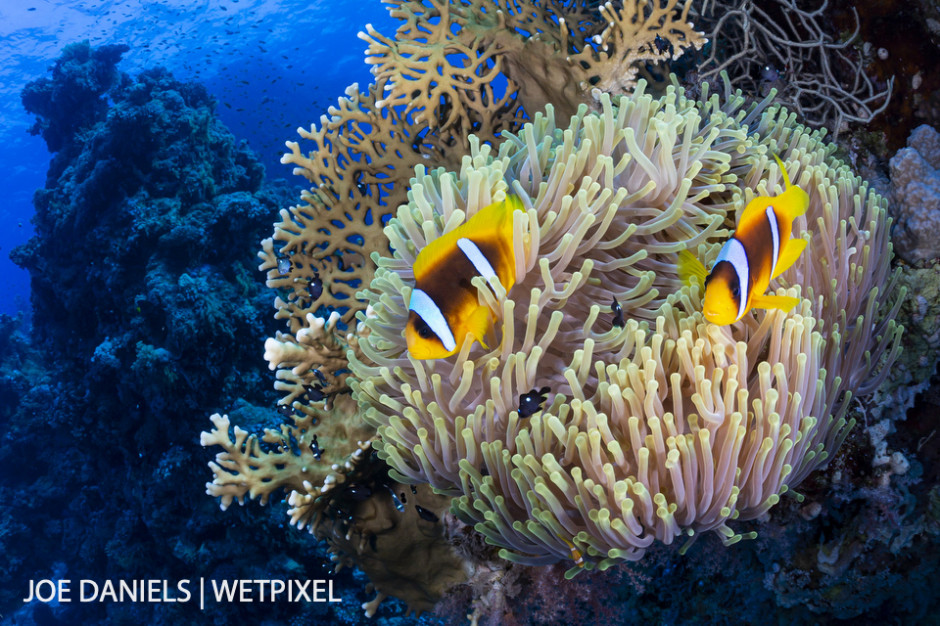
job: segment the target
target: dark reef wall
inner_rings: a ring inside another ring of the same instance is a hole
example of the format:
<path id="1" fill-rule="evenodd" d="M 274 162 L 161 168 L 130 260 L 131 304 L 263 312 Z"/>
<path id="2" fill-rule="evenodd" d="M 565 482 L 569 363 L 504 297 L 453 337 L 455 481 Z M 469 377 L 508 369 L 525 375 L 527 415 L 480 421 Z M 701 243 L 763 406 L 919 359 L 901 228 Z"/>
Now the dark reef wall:
<path id="1" fill-rule="evenodd" d="M 248 621 L 346 609 L 321 605 L 216 605 L 199 614 L 197 604 L 64 604 L 57 607 L 23 605 L 29 579 L 193 579 L 201 576 L 227 578 L 322 578 L 328 570 L 307 534 L 283 532 L 283 503 L 272 506 L 266 515 L 221 512 L 200 486 L 208 454 L 198 445 L 198 433 L 210 412 L 231 407 L 255 425 L 276 420 L 271 378 L 262 358 L 264 338 L 274 332 L 273 310 L 254 253 L 280 207 L 289 204 L 296 191 L 264 185 L 264 170 L 250 150 L 215 119 L 215 102 L 200 85 L 178 82 L 162 68 L 132 78 L 116 69 L 125 46 L 93 48 L 86 42 L 68 46 L 48 77 L 28 84 L 21 97 L 53 155 L 45 187 L 36 193 L 35 237 L 11 255 L 32 277 L 33 328 L 7 316 L 0 320 L 0 468 L 0 498 L 0 614 L 22 623 L 88 623 L 102 619 L 152 623 Z M 343 605 L 358 614 L 358 601 L 350 597 Z"/>

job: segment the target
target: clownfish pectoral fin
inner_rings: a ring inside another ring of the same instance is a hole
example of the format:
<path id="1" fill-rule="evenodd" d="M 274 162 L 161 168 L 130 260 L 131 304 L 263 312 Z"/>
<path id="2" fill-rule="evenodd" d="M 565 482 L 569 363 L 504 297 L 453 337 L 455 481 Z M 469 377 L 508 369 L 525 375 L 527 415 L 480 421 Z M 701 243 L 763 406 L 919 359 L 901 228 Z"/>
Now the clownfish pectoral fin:
<path id="1" fill-rule="evenodd" d="M 704 286 L 708 273 L 704 265 L 688 250 L 683 250 L 678 253 L 678 272 L 680 280 L 684 283 L 695 280 L 699 286 Z"/>
<path id="2" fill-rule="evenodd" d="M 751 308 L 770 309 L 779 309 L 786 313 L 793 309 L 801 300 L 795 297 L 771 295 L 754 295 L 750 302 Z"/>
<path id="3" fill-rule="evenodd" d="M 806 247 L 808 242 L 803 239 L 791 239 L 784 247 L 777 262 L 775 271 L 771 279 L 776 278 L 792 266 L 803 252 Z"/>
<path id="4" fill-rule="evenodd" d="M 491 324 L 489 309 L 483 306 L 479 306 L 471 315 L 467 322 L 467 332 L 475 338 L 481 345 L 485 349 L 489 349 L 484 339 L 486 332 Z"/>

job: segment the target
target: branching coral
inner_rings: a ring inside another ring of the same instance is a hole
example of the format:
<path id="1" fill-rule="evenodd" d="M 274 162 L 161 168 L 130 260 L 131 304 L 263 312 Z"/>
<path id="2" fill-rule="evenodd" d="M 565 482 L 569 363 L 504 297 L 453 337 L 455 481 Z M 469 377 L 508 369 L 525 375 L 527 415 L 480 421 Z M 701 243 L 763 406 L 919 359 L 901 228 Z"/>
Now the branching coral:
<path id="1" fill-rule="evenodd" d="M 678 0 L 628 0 L 620 6 L 575 0 L 536 4 L 494 0 L 474 0 L 459 4 L 444 0 L 390 0 L 391 14 L 404 20 L 394 40 L 383 36 L 370 26 L 361 37 L 369 43 L 367 62 L 373 65 L 378 78 L 387 81 L 382 106 L 403 105 L 407 111 L 428 105 L 416 118 L 447 130 L 455 126 L 462 136 L 472 132 L 486 138 L 489 128 L 480 126 L 493 106 L 508 112 L 520 107 L 531 114 L 551 103 L 563 118 L 574 113 L 593 88 L 612 95 L 631 90 L 643 66 L 677 59 L 687 48 L 700 48 L 706 41 L 687 20 L 691 2 L 680 6 Z M 504 74 L 508 84 L 501 95 L 494 88 L 498 74 Z M 414 101 L 415 92 L 428 95 L 429 99 Z"/>
<path id="2" fill-rule="evenodd" d="M 540 5 L 483 0 L 462 4 L 436 0 L 426 2 L 390 1 L 392 15 L 404 21 L 393 40 L 370 28 L 362 37 L 369 42 L 369 61 L 378 80 L 363 94 L 356 85 L 310 130 L 299 129 L 302 138 L 314 144 L 306 156 L 296 142 L 287 142 L 291 152 L 282 158 L 314 185 L 302 195 L 304 203 L 283 211 L 272 239 L 264 242 L 262 269 L 268 272 L 268 285 L 282 293 L 277 302 L 278 318 L 287 320 L 295 334 L 320 307 L 343 308 L 341 321 L 348 324 L 363 305 L 355 300 L 356 291 L 371 280 L 374 267 L 369 255 L 388 252 L 381 231 L 388 218 L 405 199 L 414 166 L 428 162 L 454 169 L 469 149 L 468 134 L 495 145 L 502 131 L 516 131 L 524 120 L 523 110 L 532 114 L 551 102 L 568 116 L 595 90 L 618 92 L 631 89 L 639 69 L 679 57 L 686 48 L 700 48 L 706 40 L 688 24 L 688 5 L 680 9 L 677 0 L 631 0 L 620 9 L 578 1 Z M 672 47 L 661 51 L 655 44 L 656 35 L 663 35 Z"/>
<path id="3" fill-rule="evenodd" d="M 635 93 L 593 115 L 582 108 L 567 129 L 557 128 L 550 109 L 494 151 L 475 142 L 457 174 L 418 167 L 410 200 L 385 229 L 395 253 L 382 258 L 366 296 L 372 310 L 364 323 L 371 333 L 349 365 L 356 379 L 350 384 L 368 421 L 378 427 L 380 453 L 399 480 L 428 482 L 440 491 L 457 496 L 456 509 L 511 560 L 540 565 L 583 555 L 587 569 L 640 558 L 654 538 L 669 544 L 679 536 L 717 529 L 729 544 L 741 538 L 727 522 L 757 517 L 833 453 L 852 424 L 844 418 L 851 394 L 876 388 L 896 354 L 900 330 L 891 320 L 901 295 L 891 286 L 885 203 L 833 157 L 819 135 L 796 124 L 793 115 L 765 101 L 744 109 L 741 93 L 690 100 L 674 87 L 660 100 L 647 95 L 641 82 Z M 409 359 L 402 336 L 417 250 L 508 192 L 519 195 L 528 211 L 515 214 L 518 284 L 509 292 L 476 279 L 481 299 L 497 319 L 488 351 L 466 344 L 456 356 L 435 362 Z M 698 288 L 679 287 L 674 252 L 689 246 L 711 260 L 738 213 L 752 196 L 779 193 L 782 179 L 770 153 L 781 154 L 793 180 L 811 195 L 810 210 L 794 227 L 811 241 L 800 262 L 782 277 L 807 299 L 792 313 L 761 312 L 727 328 L 703 323 Z M 554 393 L 542 412 L 525 419 L 517 412 L 519 394 L 547 385 Z M 626 323 L 620 328 L 605 313 L 614 297 L 621 303 Z"/>
<path id="4" fill-rule="evenodd" d="M 716 79 L 726 71 L 736 87 L 755 94 L 771 87 L 780 89 L 780 102 L 796 111 L 804 122 L 814 127 L 827 126 L 837 135 L 850 122 L 867 123 L 886 108 L 892 92 L 893 78 L 883 87 L 865 72 L 872 53 L 870 44 L 863 46 L 858 40 L 858 15 L 854 32 L 844 36 L 834 36 L 826 26 L 828 0 L 824 0 L 813 10 L 801 8 L 796 0 L 776 0 L 772 3 L 762 3 L 749 0 L 717 0 L 705 3 L 697 21 L 707 32 L 712 45 L 709 54 L 699 68 L 701 78 Z"/>
<path id="5" fill-rule="evenodd" d="M 521 106 L 537 111 L 549 98 L 566 104 L 572 113 L 591 88 L 629 89 L 638 65 L 678 57 L 684 48 L 705 43 L 687 22 L 688 6 L 680 12 L 676 0 L 650 3 L 638 0 L 619 10 L 576 2 L 542 7 L 486 2 L 463 7 L 435 1 L 428 6 L 414 2 L 393 2 L 393 13 L 405 22 L 393 41 L 370 29 L 371 62 L 376 65 L 377 82 L 362 94 L 354 84 L 317 126 L 298 132 L 314 146 L 306 156 L 296 142 L 287 142 L 291 152 L 282 158 L 313 184 L 298 205 L 282 211 L 273 236 L 265 240 L 260 255 L 268 286 L 278 291 L 276 318 L 285 322 L 288 330 L 266 341 L 266 357 L 278 375 L 277 389 L 286 393 L 279 404 L 310 415 L 318 410 L 307 405 L 311 394 L 346 392 L 345 349 L 362 338 L 344 331 L 364 305 L 355 294 L 373 278 L 372 253 L 389 254 L 388 241 L 382 231 L 393 211 L 407 200 L 408 183 L 415 167 L 427 162 L 455 169 L 470 148 L 468 133 L 473 132 L 478 140 L 496 145 L 500 133 L 518 129 L 522 122 Z M 661 33 L 669 37 L 674 49 L 662 54 L 653 41 Z M 504 76 L 510 85 L 503 97 L 494 95 L 496 76 Z M 533 63 L 541 58 L 546 66 L 537 81 L 529 75 Z M 406 75 L 442 76 L 438 82 L 423 80 L 407 85 Z M 459 48 L 468 51 L 461 62 L 454 54 Z M 525 94 L 541 84 L 539 95 Z M 356 449 L 343 445 L 344 455 Z M 637 281 L 627 276 L 624 285 Z"/>
<path id="6" fill-rule="evenodd" d="M 296 370 L 306 373 L 311 360 L 330 362 L 339 353 L 345 353 L 346 346 L 325 345 L 333 341 L 332 331 L 339 315 L 334 313 L 327 323 L 315 322 L 300 335 L 298 343 L 281 344 L 275 339 L 267 340 L 268 358 L 297 364 L 293 370 L 280 370 L 278 388 L 289 392 L 281 406 L 292 422 L 275 429 L 266 429 L 261 437 L 235 426 L 231 431 L 228 416 L 212 415 L 213 431 L 201 433 L 202 446 L 220 446 L 222 450 L 211 465 L 214 481 L 207 484 L 208 494 L 221 498 L 221 505 L 224 510 L 236 499 L 242 504 L 245 497 L 260 499 L 264 505 L 272 494 L 282 488 L 291 494 L 291 522 L 301 527 L 319 521 L 327 500 L 318 500 L 319 496 L 346 481 L 346 476 L 360 465 L 371 450 L 372 429 L 357 417 L 356 406 L 347 392 L 333 391 L 323 400 L 312 402 L 302 385 L 296 382 Z M 344 378 L 333 383 L 345 391 Z"/>

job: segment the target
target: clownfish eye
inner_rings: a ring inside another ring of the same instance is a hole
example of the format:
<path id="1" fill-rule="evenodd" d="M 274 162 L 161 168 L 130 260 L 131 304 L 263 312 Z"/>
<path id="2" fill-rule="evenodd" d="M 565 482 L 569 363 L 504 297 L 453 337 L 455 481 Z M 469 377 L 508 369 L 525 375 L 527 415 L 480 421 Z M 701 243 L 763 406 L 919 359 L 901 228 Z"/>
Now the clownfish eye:
<path id="1" fill-rule="evenodd" d="M 435 335 L 431 328 L 427 324 L 423 319 L 417 318 L 415 322 L 415 329 L 418 335 L 422 338 L 427 340 L 432 339 Z"/>
<path id="2" fill-rule="evenodd" d="M 731 290 L 731 294 L 733 298 L 738 299 L 740 296 L 740 290 L 739 286 L 736 284 L 732 286 Z"/>

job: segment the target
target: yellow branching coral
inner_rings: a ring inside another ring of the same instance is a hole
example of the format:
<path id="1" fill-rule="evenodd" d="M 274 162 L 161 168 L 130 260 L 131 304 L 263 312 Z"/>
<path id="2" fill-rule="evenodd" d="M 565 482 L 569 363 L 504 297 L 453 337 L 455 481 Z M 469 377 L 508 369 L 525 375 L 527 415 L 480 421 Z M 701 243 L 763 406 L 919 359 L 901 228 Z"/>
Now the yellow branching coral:
<path id="1" fill-rule="evenodd" d="M 530 113 L 541 110 L 550 102 L 563 117 L 573 114 L 581 103 L 589 100 L 592 89 L 615 95 L 632 89 L 643 66 L 677 59 L 688 48 L 701 48 L 707 40 L 687 20 L 691 3 L 679 4 L 678 0 L 628 0 L 621 6 L 575 1 L 541 3 L 483 0 L 455 3 L 445 0 L 390 0 L 391 14 L 405 21 L 391 40 L 370 27 L 360 37 L 369 43 L 367 62 L 375 67 L 376 76 L 386 81 L 383 106 L 427 107 L 417 118 L 434 126 L 474 134 L 492 103 L 509 112 L 521 106 Z M 503 94 L 494 89 L 494 78 L 501 73 L 508 79 Z M 413 99 L 414 92 L 431 95 L 428 101 Z"/>
<path id="2" fill-rule="evenodd" d="M 252 434 L 237 426 L 232 427 L 228 416 L 212 415 L 213 430 L 201 434 L 201 445 L 222 447 L 211 466 L 214 476 L 213 482 L 207 484 L 207 493 L 220 498 L 223 510 L 235 500 L 242 504 L 246 497 L 266 503 L 273 492 L 283 489 L 289 494 L 291 522 L 300 527 L 319 522 L 329 499 L 319 497 L 347 480 L 347 476 L 357 471 L 370 452 L 375 430 L 361 419 L 346 383 L 346 374 L 330 377 L 313 373 L 313 367 L 326 365 L 334 372 L 345 366 L 347 350 L 358 350 L 360 339 L 368 336 L 365 330 L 360 336 L 349 334 L 347 341 L 339 341 L 334 331 L 340 314 L 334 312 L 328 320 L 311 316 L 308 327 L 283 340 L 281 335 L 267 340 L 265 357 L 273 370 L 278 367 L 276 388 L 287 393 L 278 406 L 289 420 L 278 427 L 265 429 L 261 436 Z M 320 382 L 321 375 L 325 384 L 312 387 L 304 382 L 309 378 Z M 312 392 L 324 396 L 314 402 L 309 396 Z"/>
<path id="3" fill-rule="evenodd" d="M 355 297 L 356 291 L 371 280 L 374 268 L 370 258 L 371 252 L 387 253 L 387 243 L 381 232 L 388 217 L 404 202 L 413 167 L 424 162 L 455 169 L 469 149 L 468 134 L 495 145 L 503 131 L 516 131 L 524 121 L 522 110 L 536 112 L 552 101 L 557 109 L 571 115 L 594 89 L 615 92 L 631 89 L 639 69 L 680 57 L 684 49 L 701 47 L 706 41 L 687 21 L 689 6 L 680 7 L 677 0 L 632 0 L 620 9 L 577 2 L 542 5 L 485 0 L 464 3 L 436 0 L 425 2 L 398 0 L 389 3 L 391 14 L 404 22 L 392 40 L 369 27 L 361 36 L 370 43 L 367 61 L 375 66 L 376 82 L 363 94 L 354 84 L 318 125 L 297 132 L 314 146 L 306 155 L 297 142 L 287 142 L 290 152 L 281 159 L 314 184 L 298 205 L 282 211 L 273 237 L 265 241 L 261 255 L 269 286 L 280 291 L 277 317 L 287 321 L 293 334 L 306 325 L 307 315 L 324 306 L 343 309 L 342 322 L 348 324 L 363 306 Z M 657 34 L 670 46 L 662 50 L 655 45 Z"/>
<path id="4" fill-rule="evenodd" d="M 363 295 L 371 307 L 362 322 L 370 333 L 351 362 L 353 392 L 367 420 L 379 429 L 377 447 L 398 481 L 426 483 L 457 498 L 454 508 L 510 560 L 541 565 L 582 555 L 587 569 L 640 558 L 650 543 L 715 529 L 730 543 L 740 539 L 728 522 L 759 516 L 836 450 L 852 423 L 844 418 L 851 393 L 875 388 L 895 357 L 901 330 L 892 321 L 901 294 L 893 289 L 885 202 L 831 156 L 831 148 L 768 100 L 745 108 L 740 93 L 689 99 L 674 86 L 659 100 L 645 93 L 642 80 L 634 94 L 613 104 L 604 96 L 599 114 L 582 107 L 567 128 L 556 128 L 551 109 L 494 150 L 475 141 L 457 173 L 417 168 L 409 199 L 385 230 L 394 253 L 379 259 L 374 279 Z M 519 196 L 527 211 L 515 213 L 516 284 L 508 294 L 496 281 L 473 280 L 497 321 L 485 348 L 467 341 L 455 356 L 430 362 L 410 359 L 402 336 L 413 280 L 411 267 L 420 248 L 509 192 Z M 771 155 L 780 154 L 793 180 L 810 194 L 809 212 L 793 228 L 811 241 L 800 262 L 771 286 L 805 298 L 791 313 L 760 311 L 724 328 L 703 322 L 699 288 L 679 285 L 675 253 L 688 246 L 712 260 L 749 198 L 782 192 L 782 176 Z M 519 416 L 519 396 L 542 386 L 552 389 L 544 408 L 530 417 Z M 615 298 L 623 307 L 624 326 L 615 325 L 609 307 Z"/>
<path id="5" fill-rule="evenodd" d="M 357 309 L 355 294 L 361 283 L 372 279 L 370 253 L 388 249 L 382 234 L 383 217 L 404 200 L 407 180 L 415 165 L 432 158 L 437 162 L 449 163 L 441 146 L 455 140 L 450 136 L 429 135 L 427 127 L 417 123 L 408 115 L 400 115 L 392 108 L 377 109 L 375 94 L 382 89 L 382 83 L 376 83 L 363 95 L 355 84 L 347 88 L 347 95 L 320 120 L 320 126 L 297 130 L 304 139 L 313 142 L 313 150 L 305 156 L 296 142 L 287 142 L 291 151 L 281 161 L 295 165 L 295 173 L 305 176 L 314 186 L 302 194 L 303 203 L 283 211 L 272 238 L 263 242 L 261 270 L 268 272 L 268 286 L 283 291 L 285 295 L 277 301 L 278 318 L 288 320 L 292 334 L 305 326 L 307 314 L 316 312 L 319 306 L 348 307 L 341 321 L 348 323 Z M 311 285 L 314 281 L 321 293 L 312 293 Z"/>
<path id="6" fill-rule="evenodd" d="M 285 393 L 279 404 L 314 414 L 302 399 L 313 390 L 327 394 L 346 392 L 346 348 L 360 339 L 344 330 L 364 304 L 355 297 L 358 290 L 369 283 L 374 273 L 372 253 L 388 254 L 389 248 L 383 229 L 390 214 L 407 199 L 408 184 L 415 167 L 427 162 L 454 169 L 469 148 L 467 133 L 474 132 L 478 140 L 496 144 L 499 133 L 520 127 L 520 101 L 511 89 L 503 99 L 495 96 L 489 83 L 502 70 L 472 71 L 451 66 L 445 89 L 455 90 L 453 110 L 461 111 L 462 124 L 448 123 L 449 110 L 440 107 L 440 84 L 421 83 L 410 88 L 408 106 L 394 106 L 403 82 L 394 87 L 388 80 L 403 76 L 391 60 L 365 94 L 354 84 L 317 126 L 298 132 L 314 146 L 306 156 L 296 142 L 287 142 L 291 152 L 282 158 L 314 185 L 302 194 L 302 204 L 282 210 L 273 236 L 263 242 L 261 270 L 267 272 L 267 285 L 276 291 L 276 318 L 284 321 L 288 329 L 266 342 L 266 358 L 277 374 L 276 388 Z M 432 28 L 444 52 L 424 59 L 423 74 L 436 73 L 444 64 L 457 62 L 450 53 L 455 40 L 489 51 L 478 58 L 503 58 L 504 40 L 516 42 L 504 71 L 522 72 L 520 63 L 512 63 L 527 40 L 520 34 L 552 27 L 561 39 L 552 44 L 543 32 L 533 52 L 555 56 L 568 45 L 567 26 L 556 26 L 552 10 L 527 6 L 519 10 L 506 8 L 509 18 L 498 25 L 483 23 L 490 19 L 475 6 L 451 9 L 445 2 L 425 11 L 416 3 L 401 3 L 392 11 L 405 22 L 394 44 L 397 51 L 421 44 L 426 35 L 421 29 Z M 635 64 L 648 58 L 656 32 L 669 32 L 676 44 L 702 45 L 686 22 L 686 13 L 677 11 L 675 0 L 661 6 L 639 3 L 621 11 L 588 9 L 575 4 L 564 12 L 581 32 L 580 52 L 564 63 L 575 65 L 587 81 L 623 79 L 621 63 Z M 462 29 L 441 30 L 431 22 L 444 14 Z M 599 51 L 584 43 L 583 38 L 597 34 Z M 476 77 L 471 84 L 455 77 L 468 71 Z M 602 48 L 616 45 L 622 53 L 616 56 Z M 568 96 L 570 103 L 585 95 L 583 91 Z M 356 449 L 342 446 L 346 455 Z M 324 305 L 330 312 L 324 321 Z M 626 45 L 635 36 L 635 46 Z M 628 56 L 627 49 L 639 51 Z"/>
<path id="7" fill-rule="evenodd" d="M 304 412 L 291 414 L 291 424 L 286 423 L 275 429 L 265 429 L 261 437 L 231 425 L 229 418 L 218 414 L 212 416 L 213 430 L 201 433 L 201 445 L 222 447 L 211 466 L 215 479 L 207 485 L 207 493 L 220 498 L 223 511 L 236 499 L 241 505 L 246 497 L 266 503 L 272 494 L 283 488 L 289 495 L 291 523 L 300 528 L 323 521 L 322 512 L 328 502 L 320 496 L 346 481 L 347 475 L 353 473 L 371 451 L 372 430 L 354 417 L 357 409 L 347 393 L 336 398 L 328 409 L 314 409 L 304 406 Z"/>

